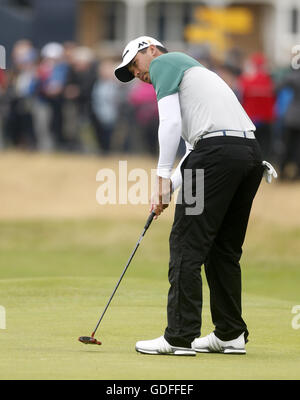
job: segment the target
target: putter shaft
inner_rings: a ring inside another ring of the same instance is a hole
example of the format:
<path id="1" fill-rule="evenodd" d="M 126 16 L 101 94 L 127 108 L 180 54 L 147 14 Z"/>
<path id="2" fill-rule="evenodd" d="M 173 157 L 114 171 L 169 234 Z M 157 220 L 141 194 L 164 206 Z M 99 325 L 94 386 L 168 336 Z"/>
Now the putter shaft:
<path id="1" fill-rule="evenodd" d="M 138 242 L 136 244 L 134 249 L 131 254 L 123 271 L 118 282 L 115 287 L 112 294 L 109 299 L 100 318 L 91 336 L 93 338 L 95 334 L 113 298 L 125 274 L 131 262 L 131 261 L 135 254 L 147 230 L 151 224 L 154 217 L 156 215 L 154 211 L 153 210 L 147 220 L 142 233 L 139 238 Z"/>

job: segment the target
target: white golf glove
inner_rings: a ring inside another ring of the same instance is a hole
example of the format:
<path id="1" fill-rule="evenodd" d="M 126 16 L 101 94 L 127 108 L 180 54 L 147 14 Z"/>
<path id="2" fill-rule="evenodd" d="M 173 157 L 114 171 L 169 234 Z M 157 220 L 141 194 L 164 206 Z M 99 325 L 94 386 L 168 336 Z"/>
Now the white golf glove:
<path id="1" fill-rule="evenodd" d="M 264 171 L 263 175 L 267 183 L 271 183 L 272 182 L 272 178 L 276 179 L 278 176 L 278 175 L 275 169 L 270 163 L 266 161 L 262 161 L 262 165 L 264 166 Z"/>

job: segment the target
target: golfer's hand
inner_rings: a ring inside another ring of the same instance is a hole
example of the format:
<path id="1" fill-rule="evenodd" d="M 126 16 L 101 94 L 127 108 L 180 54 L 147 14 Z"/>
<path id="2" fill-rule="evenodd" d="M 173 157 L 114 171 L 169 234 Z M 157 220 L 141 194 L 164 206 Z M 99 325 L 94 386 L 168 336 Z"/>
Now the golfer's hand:
<path id="1" fill-rule="evenodd" d="M 154 191 L 152 194 L 151 199 L 151 203 L 150 212 L 154 211 L 156 215 L 155 220 L 162 213 L 165 208 L 167 208 L 171 200 L 172 192 L 172 183 L 170 179 L 168 178 L 157 177 L 157 182 L 156 180 Z"/>

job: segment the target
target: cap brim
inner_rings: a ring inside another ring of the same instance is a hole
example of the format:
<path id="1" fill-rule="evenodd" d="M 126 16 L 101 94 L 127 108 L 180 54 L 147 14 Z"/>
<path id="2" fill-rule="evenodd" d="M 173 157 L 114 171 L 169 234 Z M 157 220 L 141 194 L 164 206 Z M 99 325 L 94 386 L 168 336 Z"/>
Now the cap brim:
<path id="1" fill-rule="evenodd" d="M 128 66 L 133 59 L 139 51 L 143 50 L 153 44 L 157 46 L 163 46 L 160 42 L 155 39 L 148 37 L 144 36 L 136 39 L 128 43 L 124 50 L 123 55 L 123 60 L 121 64 L 115 69 L 115 75 L 120 81 L 124 82 L 128 82 L 132 80 L 135 76 L 129 71 Z"/>
<path id="2" fill-rule="evenodd" d="M 134 75 L 128 70 L 128 66 L 129 62 L 125 64 L 123 61 L 115 70 L 115 75 L 117 78 L 118 79 L 123 82 L 128 82 L 134 79 Z"/>

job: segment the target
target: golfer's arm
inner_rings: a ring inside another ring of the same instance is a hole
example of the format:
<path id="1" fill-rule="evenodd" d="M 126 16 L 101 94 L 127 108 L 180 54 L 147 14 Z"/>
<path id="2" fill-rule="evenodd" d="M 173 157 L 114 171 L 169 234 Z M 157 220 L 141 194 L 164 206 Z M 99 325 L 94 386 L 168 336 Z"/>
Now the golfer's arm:
<path id="1" fill-rule="evenodd" d="M 172 173 L 173 166 L 180 140 L 182 127 L 181 114 L 178 93 L 176 93 L 165 97 L 158 101 L 159 119 L 158 139 L 159 141 L 159 158 L 157 168 L 157 175 L 164 178 L 170 178 Z"/>
<path id="2" fill-rule="evenodd" d="M 172 185 L 172 191 L 174 192 L 182 183 L 182 178 L 181 169 L 180 169 L 182 164 L 184 160 L 190 153 L 193 149 L 191 145 L 187 142 L 185 142 L 186 147 L 186 151 L 184 155 L 180 161 L 174 172 L 171 177 Z"/>

